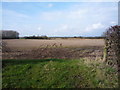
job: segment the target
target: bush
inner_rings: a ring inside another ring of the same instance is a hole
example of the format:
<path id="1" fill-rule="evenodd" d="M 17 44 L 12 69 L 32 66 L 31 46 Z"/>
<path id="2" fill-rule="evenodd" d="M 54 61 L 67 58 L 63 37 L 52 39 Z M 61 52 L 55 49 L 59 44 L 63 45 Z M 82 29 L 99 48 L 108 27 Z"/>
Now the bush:
<path id="1" fill-rule="evenodd" d="M 105 39 L 106 49 L 106 53 L 104 54 L 108 54 L 106 56 L 106 61 L 108 61 L 108 63 L 111 59 L 113 61 L 111 62 L 116 62 L 120 68 L 120 64 L 119 66 L 120 62 L 120 26 L 116 25 L 117 26 L 113 26 L 108 29 L 105 34 Z"/>

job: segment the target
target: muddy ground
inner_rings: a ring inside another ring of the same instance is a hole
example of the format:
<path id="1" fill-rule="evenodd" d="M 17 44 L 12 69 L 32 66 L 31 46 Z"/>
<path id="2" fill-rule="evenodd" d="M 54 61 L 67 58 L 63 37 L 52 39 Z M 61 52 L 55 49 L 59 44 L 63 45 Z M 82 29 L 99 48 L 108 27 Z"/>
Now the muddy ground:
<path id="1" fill-rule="evenodd" d="M 2 54 L 2 58 L 5 59 L 47 59 L 51 58 L 66 59 L 75 59 L 84 58 L 92 60 L 98 59 L 102 59 L 103 53 L 103 47 L 88 47 L 84 48 L 40 48 L 31 50 L 17 51 L 18 50 L 14 51 L 4 52 Z"/>

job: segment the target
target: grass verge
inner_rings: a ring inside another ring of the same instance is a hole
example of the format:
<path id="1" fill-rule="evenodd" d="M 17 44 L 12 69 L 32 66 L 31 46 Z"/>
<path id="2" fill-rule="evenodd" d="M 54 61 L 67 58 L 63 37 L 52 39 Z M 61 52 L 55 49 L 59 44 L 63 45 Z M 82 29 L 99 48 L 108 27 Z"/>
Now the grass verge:
<path id="1" fill-rule="evenodd" d="M 2 79 L 3 79 L 2 84 L 3 88 L 116 88 L 118 87 L 118 83 L 117 72 L 114 68 L 107 66 L 102 63 L 98 62 L 94 63 L 89 63 L 82 59 L 78 60 L 72 60 L 54 59 L 43 59 L 39 60 L 3 60 Z"/>

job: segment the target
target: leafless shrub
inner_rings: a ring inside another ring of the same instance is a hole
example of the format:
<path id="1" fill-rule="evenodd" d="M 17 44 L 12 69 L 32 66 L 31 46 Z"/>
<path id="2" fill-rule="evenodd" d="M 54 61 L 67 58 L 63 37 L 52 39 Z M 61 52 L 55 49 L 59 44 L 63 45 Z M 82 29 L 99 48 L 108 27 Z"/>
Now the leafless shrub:
<path id="1" fill-rule="evenodd" d="M 5 41 L 2 41 L 0 45 L 1 45 L 2 49 L 3 54 L 5 52 L 11 52 L 11 49 L 10 49 Z"/>
<path id="2" fill-rule="evenodd" d="M 45 48 L 42 47 L 41 49 L 40 47 L 37 49 L 31 50 L 30 54 L 31 58 L 68 58 L 73 56 L 74 55 L 70 52 L 71 51 L 66 48 L 62 48 L 62 44 L 58 45 L 55 43 L 51 45 L 47 45 L 43 47 Z M 34 53 L 36 54 L 33 54 Z"/>

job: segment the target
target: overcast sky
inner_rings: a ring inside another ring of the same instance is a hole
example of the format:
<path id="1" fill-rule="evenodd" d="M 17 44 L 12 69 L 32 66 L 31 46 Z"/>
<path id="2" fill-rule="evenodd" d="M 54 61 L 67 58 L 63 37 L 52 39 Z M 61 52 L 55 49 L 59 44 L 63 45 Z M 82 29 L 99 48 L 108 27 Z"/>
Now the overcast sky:
<path id="1" fill-rule="evenodd" d="M 57 36 L 100 36 L 106 29 L 107 28 L 114 25 L 117 25 L 118 21 L 118 3 L 116 2 L 3 2 L 2 5 L 2 16 L 3 14 L 2 21 L 2 29 L 5 30 L 15 30 L 19 32 L 20 34 L 20 36 L 33 35 L 38 35 Z"/>

